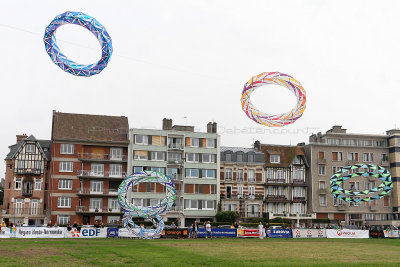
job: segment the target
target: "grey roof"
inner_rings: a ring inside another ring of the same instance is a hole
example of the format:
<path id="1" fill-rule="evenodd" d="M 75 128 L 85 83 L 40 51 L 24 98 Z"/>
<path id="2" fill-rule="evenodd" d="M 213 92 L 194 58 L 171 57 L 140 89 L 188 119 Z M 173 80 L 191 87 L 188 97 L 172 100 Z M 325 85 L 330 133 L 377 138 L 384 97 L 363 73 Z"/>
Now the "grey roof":
<path id="1" fill-rule="evenodd" d="M 220 149 L 221 152 L 230 151 L 234 152 L 233 153 L 238 152 L 249 153 L 247 152 L 261 153 L 263 152 L 257 151 L 253 148 L 237 147 L 227 147 L 221 146 Z"/>
<path id="2" fill-rule="evenodd" d="M 38 140 L 32 135 L 30 135 L 30 136 L 22 140 L 18 143 L 11 146 L 9 146 L 10 151 L 7 155 L 5 159 L 5 160 L 9 160 L 13 159 L 18 151 L 25 141 L 37 141 L 41 148 L 42 148 L 43 152 L 48 160 L 50 161 L 51 155 L 51 141 L 49 140 Z"/>
<path id="3" fill-rule="evenodd" d="M 256 150 L 252 148 L 238 147 L 221 147 L 220 150 L 221 154 L 220 158 L 221 162 L 236 162 L 254 164 L 264 164 L 264 153 L 260 151 L 256 151 Z M 226 152 L 232 152 L 231 160 L 230 161 L 226 161 L 226 154 L 231 154 Z M 242 160 L 243 161 L 237 161 L 238 155 L 241 151 L 243 153 Z M 254 161 L 249 162 L 249 156 L 248 158 L 249 153 L 254 155 Z"/>

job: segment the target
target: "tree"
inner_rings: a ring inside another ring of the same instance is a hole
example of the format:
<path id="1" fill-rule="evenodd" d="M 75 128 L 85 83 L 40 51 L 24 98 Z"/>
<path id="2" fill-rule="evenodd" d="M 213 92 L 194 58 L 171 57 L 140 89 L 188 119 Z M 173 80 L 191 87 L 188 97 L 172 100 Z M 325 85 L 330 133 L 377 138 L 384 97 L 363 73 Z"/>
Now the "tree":
<path id="1" fill-rule="evenodd" d="M 217 222 L 225 222 L 234 223 L 238 217 L 240 215 L 235 211 L 219 211 L 216 216 Z"/>

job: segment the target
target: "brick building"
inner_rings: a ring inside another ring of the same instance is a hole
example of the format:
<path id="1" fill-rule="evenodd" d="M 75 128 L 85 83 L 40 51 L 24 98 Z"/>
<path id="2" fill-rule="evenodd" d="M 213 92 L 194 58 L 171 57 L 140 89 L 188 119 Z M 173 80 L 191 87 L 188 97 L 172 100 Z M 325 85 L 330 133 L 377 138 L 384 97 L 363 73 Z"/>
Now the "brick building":
<path id="1" fill-rule="evenodd" d="M 245 220 L 251 218 L 259 218 L 263 217 L 264 205 L 264 154 L 251 148 L 235 147 L 221 147 L 220 183 L 220 187 L 221 207 L 223 211 L 237 211 L 240 216 L 240 220 Z"/>
<path id="2" fill-rule="evenodd" d="M 122 215 L 117 197 L 117 189 L 127 172 L 127 151 L 129 143 L 128 136 L 129 127 L 127 118 L 123 116 L 111 116 L 76 114 L 53 112 L 52 133 L 51 138 L 52 144 L 51 181 L 50 185 L 51 193 L 50 207 L 52 211 L 51 219 L 60 225 L 76 222 L 86 224 L 93 224 L 97 220 L 107 223 L 119 222 Z"/>
<path id="3" fill-rule="evenodd" d="M 19 221 L 26 225 L 41 225 L 47 222 L 47 216 L 49 215 L 48 204 L 49 167 L 51 158 L 50 147 L 50 140 L 37 140 L 33 135 L 29 136 L 25 135 L 17 135 L 17 143 L 9 147 L 10 151 L 5 159 L 6 167 L 6 173 L 4 190 L 3 219 L 6 223 L 15 223 Z"/>

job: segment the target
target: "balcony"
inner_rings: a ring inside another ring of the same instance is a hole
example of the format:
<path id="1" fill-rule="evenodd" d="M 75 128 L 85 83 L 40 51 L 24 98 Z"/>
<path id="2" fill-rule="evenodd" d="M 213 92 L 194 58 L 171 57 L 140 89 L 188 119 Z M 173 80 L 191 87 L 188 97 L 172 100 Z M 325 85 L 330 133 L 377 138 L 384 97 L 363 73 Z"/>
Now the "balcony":
<path id="1" fill-rule="evenodd" d="M 31 168 L 17 168 L 16 171 L 17 174 L 36 175 L 41 175 L 41 169 Z"/>
<path id="2" fill-rule="evenodd" d="M 78 170 L 77 175 L 78 177 L 85 178 L 99 178 L 118 179 L 122 179 L 126 177 L 126 172 L 125 172 L 118 173 L 106 171 L 108 172 L 99 173 L 93 172 L 89 170 Z"/>
<path id="3" fill-rule="evenodd" d="M 33 188 L 23 188 L 22 193 L 23 196 L 26 197 L 31 197 L 33 193 Z"/>
<path id="4" fill-rule="evenodd" d="M 20 208 L 16 207 L 18 208 L 3 209 L 2 212 L 2 214 L 3 218 L 20 217 L 41 217 L 45 216 L 46 210 L 45 210 L 42 208 Z"/>
<path id="5" fill-rule="evenodd" d="M 275 179 L 267 178 L 266 180 L 266 184 L 271 185 L 275 184 L 280 185 L 288 185 L 289 183 L 285 181 L 287 180 L 283 179 Z"/>
<path id="6" fill-rule="evenodd" d="M 291 213 L 275 213 L 269 212 L 269 219 L 273 219 L 277 217 L 291 219 L 304 219 L 302 220 L 316 219 L 316 214 L 314 213 L 310 214 L 306 214 L 296 213 L 295 214 Z"/>
<path id="7" fill-rule="evenodd" d="M 269 202 L 290 202 L 285 195 L 267 195 L 265 198 L 266 201 Z"/>
<path id="8" fill-rule="evenodd" d="M 306 197 L 293 197 L 293 202 L 299 203 L 300 202 L 306 202 Z"/>
<path id="9" fill-rule="evenodd" d="M 127 156 L 125 155 L 119 156 L 121 157 L 116 157 L 108 154 L 104 154 L 88 153 L 78 153 L 78 159 L 82 161 L 104 162 L 127 162 Z"/>
<path id="10" fill-rule="evenodd" d="M 247 215 L 245 212 L 241 212 L 240 215 L 243 218 L 261 218 L 262 216 L 262 212 L 247 212 Z"/>
<path id="11" fill-rule="evenodd" d="M 250 195 L 245 195 L 231 194 L 230 198 L 229 196 L 228 198 L 225 194 L 220 194 L 220 199 L 229 200 L 263 200 L 263 196 L 262 194 Z"/>
<path id="12" fill-rule="evenodd" d="M 168 146 L 169 149 L 174 150 L 182 150 L 184 149 L 184 145 L 181 143 L 169 143 Z"/>
<path id="13" fill-rule="evenodd" d="M 76 213 L 81 213 L 86 214 L 90 213 L 91 214 L 120 214 L 124 213 L 120 207 L 116 208 L 112 208 L 105 206 L 104 206 L 101 208 L 97 207 L 85 206 L 77 206 L 76 209 Z"/>
<path id="14" fill-rule="evenodd" d="M 296 186 L 307 186 L 306 182 L 304 181 L 306 180 L 300 179 L 293 179 L 293 185 Z"/>
<path id="15" fill-rule="evenodd" d="M 90 188 L 81 188 L 83 189 L 78 189 L 77 194 L 80 195 L 102 195 L 113 196 L 117 196 L 118 194 L 118 189 L 103 189 L 103 191 L 101 192 L 95 192 L 90 190 Z"/>
<path id="16" fill-rule="evenodd" d="M 345 204 L 340 205 L 336 206 L 338 211 L 346 211 L 348 208 L 349 207 Z"/>
<path id="17" fill-rule="evenodd" d="M 181 174 L 170 174 L 172 175 L 167 175 L 167 176 L 176 181 L 182 181 L 183 179 L 183 175 Z"/>

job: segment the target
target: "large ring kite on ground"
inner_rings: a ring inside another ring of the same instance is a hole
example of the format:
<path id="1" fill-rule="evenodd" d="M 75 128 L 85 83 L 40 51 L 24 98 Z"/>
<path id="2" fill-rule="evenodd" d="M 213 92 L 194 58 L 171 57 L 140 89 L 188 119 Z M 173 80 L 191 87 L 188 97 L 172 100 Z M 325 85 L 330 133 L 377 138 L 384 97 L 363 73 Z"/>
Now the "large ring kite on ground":
<path id="1" fill-rule="evenodd" d="M 112 45 L 111 38 L 104 27 L 95 19 L 81 12 L 72 12 L 68 11 L 55 17 L 55 18 L 47 27 L 45 31 L 44 40 L 46 50 L 53 62 L 65 71 L 77 76 L 84 76 L 88 77 L 100 73 L 107 65 L 110 59 L 112 52 Z M 55 33 L 58 27 L 59 27 L 65 24 L 74 24 L 82 26 L 92 32 L 98 40 L 100 44 L 102 52 L 101 58 L 97 63 L 86 65 L 78 64 L 70 60 L 62 53 L 57 45 L 56 40 Z"/>
<path id="2" fill-rule="evenodd" d="M 246 83 L 242 92 L 241 102 L 243 110 L 249 118 L 260 124 L 271 127 L 281 127 L 293 123 L 302 116 L 306 106 L 306 93 L 299 81 L 288 75 L 277 72 L 265 72 L 253 77 Z M 256 88 L 268 84 L 277 84 L 285 87 L 294 93 L 298 101 L 296 105 L 293 109 L 286 113 L 276 115 L 266 114 L 256 109 L 250 100 L 250 95 Z"/>
<path id="3" fill-rule="evenodd" d="M 371 164 L 356 164 L 345 167 L 333 174 L 330 180 L 330 188 L 331 192 L 335 198 L 338 198 L 350 203 L 367 202 L 376 200 L 381 198 L 385 196 L 391 192 L 393 185 L 390 172 L 382 166 L 378 166 Z M 383 182 L 378 186 L 368 190 L 361 191 L 345 190 L 342 182 L 355 177 L 366 177 L 364 178 L 372 177 L 380 179 Z M 360 171 L 360 169 L 364 169 L 364 171 Z"/>
<path id="4" fill-rule="evenodd" d="M 118 190 L 118 199 L 120 205 L 125 212 L 123 220 L 125 227 L 135 234 L 139 228 L 139 237 L 152 239 L 153 238 L 159 238 L 164 227 L 164 223 L 162 219 L 159 215 L 171 208 L 176 199 L 176 192 L 174 183 L 169 177 L 159 172 L 151 171 L 142 171 L 134 174 L 124 179 Z M 158 205 L 143 207 L 145 206 L 135 206 L 128 198 L 127 194 L 129 189 L 133 189 L 134 186 L 141 183 L 160 183 L 166 188 L 166 197 L 160 201 Z M 134 223 L 131 217 L 139 217 L 151 219 L 156 227 L 156 229 L 144 229 Z"/>

